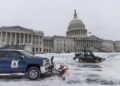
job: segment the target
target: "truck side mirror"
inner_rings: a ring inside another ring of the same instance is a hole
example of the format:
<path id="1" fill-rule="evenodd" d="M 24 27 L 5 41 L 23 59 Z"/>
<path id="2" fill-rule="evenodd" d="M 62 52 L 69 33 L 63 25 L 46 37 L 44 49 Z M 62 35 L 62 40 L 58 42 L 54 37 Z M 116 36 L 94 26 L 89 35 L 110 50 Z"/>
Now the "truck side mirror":
<path id="1" fill-rule="evenodd" d="M 22 56 L 21 54 L 20 60 L 23 60 L 24 58 L 23 54 Z"/>

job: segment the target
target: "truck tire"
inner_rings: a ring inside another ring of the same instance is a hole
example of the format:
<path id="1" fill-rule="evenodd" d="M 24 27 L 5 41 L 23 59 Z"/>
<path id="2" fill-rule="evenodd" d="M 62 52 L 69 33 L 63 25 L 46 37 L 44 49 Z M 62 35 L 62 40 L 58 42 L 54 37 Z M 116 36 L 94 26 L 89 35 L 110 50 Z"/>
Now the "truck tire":
<path id="1" fill-rule="evenodd" d="M 83 59 L 79 59 L 79 62 L 82 63 L 83 63 Z"/>
<path id="2" fill-rule="evenodd" d="M 95 63 L 100 63 L 99 59 L 97 59 L 96 58 Z"/>
<path id="3" fill-rule="evenodd" d="M 35 67 L 30 67 L 27 72 L 27 77 L 31 80 L 37 80 L 40 76 L 40 72 L 39 68 Z"/>

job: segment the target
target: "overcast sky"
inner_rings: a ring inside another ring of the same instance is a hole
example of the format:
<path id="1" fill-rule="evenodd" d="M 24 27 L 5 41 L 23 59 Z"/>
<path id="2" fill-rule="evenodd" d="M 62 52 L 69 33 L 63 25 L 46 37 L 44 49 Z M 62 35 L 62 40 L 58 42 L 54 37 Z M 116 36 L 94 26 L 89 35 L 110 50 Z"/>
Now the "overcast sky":
<path id="1" fill-rule="evenodd" d="M 66 36 L 66 32 L 69 22 L 71 21 L 73 17 L 74 9 L 76 9 L 78 14 L 78 16 L 84 23 L 85 24 L 88 31 L 89 32 L 91 32 L 91 34 L 95 35 L 101 38 L 108 39 L 116 40 L 120 40 L 120 0 L 0 0 L 0 26 L 10 26 L 19 25 L 24 27 L 42 31 L 44 31 L 45 36 L 60 35 Z"/>

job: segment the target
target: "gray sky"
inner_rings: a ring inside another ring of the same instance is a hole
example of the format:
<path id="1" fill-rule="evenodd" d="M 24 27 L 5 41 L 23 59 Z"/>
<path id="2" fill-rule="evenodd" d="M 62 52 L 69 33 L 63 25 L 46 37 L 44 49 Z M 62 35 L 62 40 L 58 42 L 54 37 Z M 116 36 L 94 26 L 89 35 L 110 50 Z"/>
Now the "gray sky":
<path id="1" fill-rule="evenodd" d="M 48 36 L 57 35 L 61 35 L 65 36 L 66 34 L 67 27 L 69 23 L 73 17 L 74 9 L 76 9 L 78 14 L 78 17 L 83 21 L 86 26 L 87 30 L 93 34 L 101 38 L 108 39 L 116 40 L 120 40 L 120 0 L 0 0 L 0 26 L 8 26 L 19 25 L 24 27 L 33 29 L 38 30 L 44 31 L 44 34 Z"/>

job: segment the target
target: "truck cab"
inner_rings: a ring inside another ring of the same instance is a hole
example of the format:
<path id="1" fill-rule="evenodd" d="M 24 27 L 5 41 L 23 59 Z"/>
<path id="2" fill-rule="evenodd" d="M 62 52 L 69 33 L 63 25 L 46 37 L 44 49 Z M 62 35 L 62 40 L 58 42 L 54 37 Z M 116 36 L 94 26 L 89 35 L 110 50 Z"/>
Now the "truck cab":
<path id="1" fill-rule="evenodd" d="M 28 52 L 24 50 L 8 49 L 0 49 L 0 73 L 22 73 L 26 74 L 27 77 L 32 80 L 38 79 L 42 73 L 44 73 L 48 72 L 47 68 L 50 64 L 50 63 L 48 58 L 38 57 L 35 56 Z"/>

